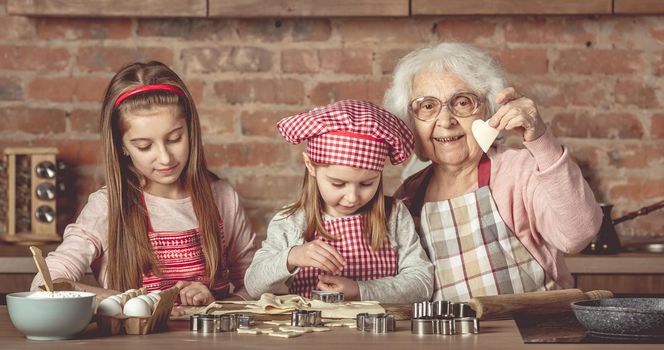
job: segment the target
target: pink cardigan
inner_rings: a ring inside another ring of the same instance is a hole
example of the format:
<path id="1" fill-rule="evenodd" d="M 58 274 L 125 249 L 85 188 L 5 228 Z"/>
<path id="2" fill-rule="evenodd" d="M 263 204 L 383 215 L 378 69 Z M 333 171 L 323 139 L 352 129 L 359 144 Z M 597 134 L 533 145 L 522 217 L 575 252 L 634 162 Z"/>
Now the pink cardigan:
<path id="1" fill-rule="evenodd" d="M 61 278 L 79 281 L 90 267 L 101 287 L 108 288 L 106 269 L 108 264 L 107 224 L 108 218 L 108 200 L 106 187 L 90 194 L 88 201 L 76 221 L 66 227 L 62 242 L 55 251 L 50 253 L 46 259 L 52 279 Z M 212 189 L 216 204 L 223 221 L 225 240 L 227 246 L 230 275 L 230 280 L 234 287 L 234 292 L 244 298 L 248 298 L 244 285 L 244 275 L 252 260 L 255 250 L 254 242 L 255 236 L 244 213 L 237 194 L 228 182 L 220 180 L 212 183 Z M 156 231 L 185 231 L 198 226 L 190 198 L 178 199 L 170 199 L 158 197 L 145 193 L 145 199 L 150 213 L 151 223 Z M 36 290 L 43 281 L 41 274 L 37 274 L 32 283 L 31 290 Z"/>
<path id="2" fill-rule="evenodd" d="M 602 220 L 602 212 L 579 168 L 572 160 L 568 150 L 560 145 L 548 129 L 544 135 L 532 142 L 524 142 L 526 149 L 515 149 L 500 145 L 491 148 L 487 154 L 491 161 L 491 176 L 489 185 L 501 217 L 522 243 L 552 278 L 563 288 L 571 288 L 575 282 L 564 262 L 563 253 L 576 253 L 583 249 L 592 239 L 598 231 Z M 422 204 L 421 199 L 428 184 L 428 175 L 434 169 L 430 166 L 407 179 L 397 191 L 395 197 L 403 200 L 410 210 L 413 216 L 419 219 Z M 476 182 L 466 193 L 474 192 L 479 188 Z"/>

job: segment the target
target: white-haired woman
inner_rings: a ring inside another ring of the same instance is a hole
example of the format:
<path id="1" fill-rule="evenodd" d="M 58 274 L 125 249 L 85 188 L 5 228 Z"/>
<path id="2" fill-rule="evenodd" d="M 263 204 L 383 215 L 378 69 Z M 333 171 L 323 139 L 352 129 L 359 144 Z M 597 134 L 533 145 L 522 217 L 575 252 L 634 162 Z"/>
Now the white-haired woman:
<path id="1" fill-rule="evenodd" d="M 384 98 L 385 106 L 408 123 L 416 135 L 416 154 L 422 160 L 432 160 L 431 165 L 405 180 L 395 195 L 407 205 L 417 223 L 419 233 L 429 257 L 435 265 L 434 300 L 462 301 L 477 296 L 528 292 L 573 287 L 573 278 L 564 263 L 563 253 L 579 252 L 593 237 L 601 225 L 602 213 L 589 187 L 567 149 L 559 144 L 542 120 L 533 101 L 507 86 L 502 69 L 488 53 L 469 45 L 444 43 L 436 46 L 415 50 L 402 59 L 395 70 L 392 83 Z M 499 130 L 514 132 L 522 137 L 525 149 L 516 149 L 494 144 L 485 155 L 471 132 L 471 125 L 476 119 L 488 120 L 489 125 Z"/>

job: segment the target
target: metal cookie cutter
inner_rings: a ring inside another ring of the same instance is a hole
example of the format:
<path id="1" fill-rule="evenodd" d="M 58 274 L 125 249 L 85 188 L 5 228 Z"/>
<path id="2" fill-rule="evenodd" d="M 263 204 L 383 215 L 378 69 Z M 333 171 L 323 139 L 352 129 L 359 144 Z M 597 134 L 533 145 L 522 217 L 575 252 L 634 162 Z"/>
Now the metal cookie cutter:
<path id="1" fill-rule="evenodd" d="M 190 317 L 190 330 L 199 332 L 200 333 L 209 333 L 226 332 L 235 331 L 237 328 L 236 316 L 232 314 L 224 315 L 197 314 Z"/>
<path id="2" fill-rule="evenodd" d="M 331 292 L 315 290 L 313 291 L 312 292 L 312 299 L 316 300 L 320 300 L 324 302 L 331 303 L 336 303 L 343 302 L 344 300 L 344 293 L 342 292 Z"/>
<path id="3" fill-rule="evenodd" d="M 436 320 L 431 319 L 417 318 L 413 318 L 411 321 L 411 333 L 420 335 L 429 334 L 434 334 L 435 332 L 434 328 Z"/>
<path id="4" fill-rule="evenodd" d="M 412 318 L 418 319 L 427 318 L 446 318 L 453 317 L 453 312 L 451 307 L 451 303 L 447 301 L 440 301 L 428 302 L 424 301 L 426 302 L 413 303 L 413 314 Z"/>
<path id="5" fill-rule="evenodd" d="M 472 309 L 468 303 L 460 302 L 456 302 L 458 303 L 450 303 L 451 313 L 455 316 L 453 317 L 457 318 L 476 317 L 476 313 Z"/>
<path id="6" fill-rule="evenodd" d="M 226 315 L 222 315 L 218 316 L 219 318 L 219 331 L 222 332 L 227 332 L 236 331 L 237 329 L 237 322 L 236 315 L 232 314 L 228 314 Z"/>
<path id="7" fill-rule="evenodd" d="M 433 317 L 440 318 L 448 318 L 453 317 L 453 310 L 452 305 L 449 301 L 440 300 L 432 302 L 431 301 Z"/>
<path id="8" fill-rule="evenodd" d="M 464 334 L 474 334 L 479 333 L 479 320 L 474 317 L 475 313 L 467 303 L 454 303 L 446 301 L 435 301 L 433 302 L 422 302 L 413 304 L 413 317 L 411 320 L 411 333 L 420 335 L 427 334 L 439 334 L 443 335 Z"/>
<path id="9" fill-rule="evenodd" d="M 321 311 L 315 310 L 296 310 L 292 312 L 291 323 L 292 326 L 303 327 L 316 327 L 321 325 Z"/>
<path id="10" fill-rule="evenodd" d="M 200 314 L 194 314 L 190 316 L 190 331 L 192 331 L 197 332 L 199 327 L 199 320 Z"/>
<path id="11" fill-rule="evenodd" d="M 433 315 L 432 304 L 429 302 L 421 302 L 417 303 L 413 303 L 413 314 L 412 318 L 414 319 L 418 319 L 431 318 Z"/>
<path id="12" fill-rule="evenodd" d="M 421 335 L 429 334 L 452 335 L 456 334 L 455 325 L 455 319 L 451 318 L 443 318 L 439 319 L 433 318 L 435 319 L 411 319 L 411 333 Z"/>
<path id="13" fill-rule="evenodd" d="M 455 325 L 455 320 L 452 318 L 445 318 L 436 320 L 437 321 L 436 330 L 435 328 L 436 333 L 434 334 L 447 335 L 452 335 L 457 334 L 457 331 Z"/>
<path id="14" fill-rule="evenodd" d="M 196 317 L 191 317 L 189 321 L 193 323 L 189 325 L 192 331 L 196 331 L 200 333 L 214 333 L 218 332 L 219 322 L 218 318 L 213 315 L 203 314 L 197 314 Z"/>
<path id="15" fill-rule="evenodd" d="M 454 327 L 458 334 L 478 334 L 480 331 L 480 326 L 479 319 L 474 317 L 465 317 L 461 318 L 454 318 Z"/>
<path id="16" fill-rule="evenodd" d="M 394 332 L 396 328 L 396 323 L 395 319 L 393 315 L 383 313 L 377 314 L 361 313 L 356 315 L 356 322 L 357 330 L 360 331 L 376 333 L 381 333 Z"/>
<path id="17" fill-rule="evenodd" d="M 236 317 L 237 327 L 240 328 L 252 328 L 255 324 L 255 320 L 254 316 L 241 314 L 237 314 Z"/>

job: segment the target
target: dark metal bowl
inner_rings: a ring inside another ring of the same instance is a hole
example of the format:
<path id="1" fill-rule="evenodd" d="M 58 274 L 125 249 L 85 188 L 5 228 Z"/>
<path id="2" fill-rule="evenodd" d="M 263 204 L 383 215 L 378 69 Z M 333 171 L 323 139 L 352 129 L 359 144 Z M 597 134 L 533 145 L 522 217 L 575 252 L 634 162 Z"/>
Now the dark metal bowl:
<path id="1" fill-rule="evenodd" d="M 576 317 L 583 326 L 593 334 L 610 336 L 629 337 L 664 337 L 664 298 L 611 298 L 609 299 L 591 300 L 572 302 L 571 307 Z"/>

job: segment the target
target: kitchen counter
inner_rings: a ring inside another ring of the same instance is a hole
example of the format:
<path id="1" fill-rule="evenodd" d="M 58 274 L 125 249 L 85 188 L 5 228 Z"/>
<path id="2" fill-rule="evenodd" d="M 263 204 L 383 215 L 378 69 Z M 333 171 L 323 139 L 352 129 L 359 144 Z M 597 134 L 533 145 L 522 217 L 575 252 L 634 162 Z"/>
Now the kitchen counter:
<path id="1" fill-rule="evenodd" d="M 565 257 L 565 261 L 569 269 L 572 274 L 590 273 L 595 274 L 664 274 L 664 253 L 630 252 L 620 252 L 622 253 L 611 255 L 569 255 Z"/>
<path id="2" fill-rule="evenodd" d="M 0 305 L 5 304 L 5 294 L 30 290 L 30 285 L 37 270 L 28 245 L 16 245 L 0 243 Z M 59 243 L 52 243 L 39 246 L 44 255 L 56 249 Z M 83 282 L 92 285 L 96 285 L 97 283 L 89 268 L 87 273 L 83 278 Z"/>
<path id="3" fill-rule="evenodd" d="M 643 296 L 664 297 L 664 253 L 634 252 L 623 252 L 613 255 L 570 255 L 565 258 L 566 263 L 574 278 L 575 287 L 586 291 L 599 289 L 610 290 L 617 296 Z"/>
<path id="4" fill-rule="evenodd" d="M 29 245 L 10 244 L 0 243 L 0 273 L 36 273 L 37 271 L 33 260 L 32 259 L 32 254 L 29 249 Z M 59 243 L 49 243 L 51 244 L 37 245 L 42 251 L 45 257 L 50 252 L 55 250 L 58 247 Z"/>
<path id="5" fill-rule="evenodd" d="M 597 344 L 524 344 L 514 321 L 509 320 L 481 322 L 481 333 L 477 335 L 438 336 L 434 335 L 418 336 L 410 334 L 410 321 L 398 321 L 396 332 L 382 335 L 360 332 L 354 329 L 339 327 L 327 332 L 305 334 L 300 337 L 288 339 L 277 338 L 264 335 L 249 335 L 233 333 L 201 334 L 188 331 L 188 322 L 171 321 L 167 332 L 145 335 L 120 335 L 96 338 L 93 324 L 78 338 L 73 340 L 50 342 L 28 341 L 11 323 L 6 306 L 0 306 L 0 342 L 2 349 L 112 349 L 158 349 L 162 350 L 187 348 L 206 349 L 234 348 L 255 349 L 296 349 L 315 350 L 344 348 L 349 349 L 437 349 L 445 348 L 492 349 L 530 349 L 541 347 L 548 350 L 567 349 L 599 349 Z M 662 344 L 629 344 L 629 349 L 662 349 Z M 602 344 L 600 349 L 626 349 L 626 344 Z"/>

